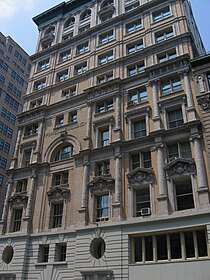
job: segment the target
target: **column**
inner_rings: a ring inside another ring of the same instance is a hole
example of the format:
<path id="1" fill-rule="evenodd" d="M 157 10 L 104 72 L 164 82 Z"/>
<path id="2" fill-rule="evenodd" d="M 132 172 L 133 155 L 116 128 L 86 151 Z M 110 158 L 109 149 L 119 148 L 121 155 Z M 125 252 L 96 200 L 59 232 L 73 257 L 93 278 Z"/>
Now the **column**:
<path id="1" fill-rule="evenodd" d="M 7 217 L 8 206 L 9 206 L 8 204 L 9 198 L 11 194 L 13 186 L 13 178 L 11 178 L 7 183 L 7 188 L 6 195 L 4 201 L 3 210 L 1 220 L 3 223 Z"/>
<path id="2" fill-rule="evenodd" d="M 194 104 L 192 91 L 190 83 L 188 71 L 186 71 L 182 74 L 184 75 L 185 91 L 187 97 L 188 117 L 188 121 L 191 121 L 196 119 L 195 115 Z"/>
<path id="3" fill-rule="evenodd" d="M 88 141 L 87 142 L 87 147 L 85 148 L 89 149 L 90 147 L 91 133 L 92 117 L 92 104 L 90 101 L 88 104 L 87 110 L 88 108 L 87 117 L 87 122 L 86 131 L 86 135 L 84 140 Z"/>
<path id="4" fill-rule="evenodd" d="M 119 155 L 118 154 L 115 158 L 115 202 L 117 203 L 121 203 L 121 187 L 122 183 L 121 180 L 122 176 L 121 169 L 121 156 Z"/>
<path id="5" fill-rule="evenodd" d="M 82 194 L 82 206 L 80 207 L 85 208 L 88 206 L 88 190 L 87 185 L 89 181 L 89 171 L 90 167 L 89 162 L 85 162 L 87 163 L 84 163 L 83 172 L 83 177 Z"/>
<path id="6" fill-rule="evenodd" d="M 158 100 L 158 92 L 157 88 L 158 84 L 158 80 L 157 80 L 149 82 L 151 87 L 152 87 L 152 93 L 153 109 L 153 118 L 154 126 L 154 130 L 156 130 L 160 129 L 160 114 Z"/>
<path id="7" fill-rule="evenodd" d="M 11 161 L 10 168 L 11 169 L 12 169 L 16 168 L 17 160 L 19 151 L 21 138 L 22 134 L 22 128 L 19 127 L 17 137 L 15 148 L 14 153 L 14 155 Z"/>
<path id="8" fill-rule="evenodd" d="M 35 182 L 37 177 L 36 175 L 32 175 L 31 178 L 31 183 L 28 199 L 26 211 L 26 215 L 25 216 L 26 218 L 30 218 L 32 212 L 32 208 L 35 196 L 35 194 L 34 196 L 35 192 L 36 182 Z"/>
<path id="9" fill-rule="evenodd" d="M 117 133 L 116 137 L 116 141 L 120 141 L 121 139 L 121 93 L 119 93 L 116 97 L 116 120 L 115 133 Z"/>
<path id="10" fill-rule="evenodd" d="M 204 160 L 203 153 L 202 149 L 201 144 L 200 136 L 198 135 L 199 136 L 195 136 L 190 140 L 193 142 L 194 146 L 194 154 L 196 167 L 197 173 L 197 189 L 199 197 L 199 203 L 202 204 L 208 204 L 209 202 L 208 192 L 208 188 L 206 172 Z"/>
<path id="11" fill-rule="evenodd" d="M 33 163 L 39 162 L 40 161 L 41 151 L 41 146 L 43 135 L 43 129 L 44 121 L 42 120 L 39 124 L 38 138 L 37 140 L 36 147 L 33 153 L 32 162 Z"/>
<path id="12" fill-rule="evenodd" d="M 167 214 L 168 212 L 168 203 L 167 190 L 167 186 L 165 172 L 164 168 L 165 164 L 164 149 L 164 145 L 165 144 L 161 143 L 156 146 L 157 152 L 157 174 L 158 172 L 157 180 L 159 192 L 158 200 L 159 204 L 159 212 L 162 214 Z"/>

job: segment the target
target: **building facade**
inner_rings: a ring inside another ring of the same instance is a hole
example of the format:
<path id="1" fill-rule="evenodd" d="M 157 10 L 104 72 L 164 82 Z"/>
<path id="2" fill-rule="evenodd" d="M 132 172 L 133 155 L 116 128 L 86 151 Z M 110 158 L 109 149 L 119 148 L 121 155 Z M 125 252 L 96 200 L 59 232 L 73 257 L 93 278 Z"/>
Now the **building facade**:
<path id="1" fill-rule="evenodd" d="M 72 1 L 56 6 L 34 18 L 40 32 L 36 52 L 32 57 L 32 66 L 27 93 L 24 99 L 23 111 L 19 116 L 20 123 L 14 156 L 9 171 L 9 178 L 1 222 L 0 253 L 0 274 L 2 279 L 37 279 L 118 280 L 129 279 L 133 280 L 164 279 L 207 280 L 210 275 L 209 261 L 210 247 L 209 162 L 200 109 L 197 100 L 197 82 L 193 75 L 190 62 L 195 56 L 204 55 L 205 51 L 193 17 L 189 1 L 175 0 L 142 0 L 126 1 L 114 0 L 92 1 Z"/>
<path id="2" fill-rule="evenodd" d="M 0 101 L 1 99 L 0 106 L 0 205 L 2 206 L 5 193 L 6 185 L 8 178 L 6 172 L 7 169 L 9 169 L 15 146 L 17 133 L 18 124 L 17 120 L 17 116 L 22 110 L 22 99 L 23 95 L 25 95 L 29 77 L 30 70 L 31 66 L 29 57 L 27 53 L 10 37 L 5 37 L 0 31 Z M 2 210 L 0 206 L 0 212 Z"/>

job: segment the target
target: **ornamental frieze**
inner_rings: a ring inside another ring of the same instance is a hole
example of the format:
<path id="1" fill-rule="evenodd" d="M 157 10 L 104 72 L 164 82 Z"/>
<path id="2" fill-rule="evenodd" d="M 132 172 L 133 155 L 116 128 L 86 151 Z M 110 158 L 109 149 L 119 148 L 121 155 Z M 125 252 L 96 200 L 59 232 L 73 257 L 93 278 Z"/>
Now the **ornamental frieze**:
<path id="1" fill-rule="evenodd" d="M 54 186 L 56 187 L 51 187 L 51 189 L 47 192 L 49 203 L 63 201 L 67 201 L 68 198 L 69 200 L 70 194 L 70 190 L 68 188 L 60 186 Z"/>
<path id="2" fill-rule="evenodd" d="M 114 188 L 115 183 L 114 179 L 113 179 L 110 177 L 106 177 L 100 176 L 102 177 L 99 177 L 95 179 L 88 184 L 88 186 L 90 189 L 91 193 L 95 192 L 100 193 L 102 193 L 111 189 Z"/>
<path id="3" fill-rule="evenodd" d="M 45 137 L 49 137 L 62 133 L 66 132 L 70 130 L 76 129 L 82 127 L 86 125 L 86 122 L 82 122 L 80 123 L 76 123 L 66 126 L 64 126 L 60 128 L 53 131 L 47 132 L 45 135 Z"/>
<path id="4" fill-rule="evenodd" d="M 28 198 L 29 197 L 23 194 L 15 194 L 15 195 L 9 198 L 9 202 L 11 205 L 11 207 L 16 208 L 22 208 L 26 206 L 27 204 Z"/>
<path id="5" fill-rule="evenodd" d="M 179 176 L 188 175 L 194 175 L 196 172 L 196 168 L 195 164 L 193 160 L 179 159 L 175 159 L 175 160 L 168 164 L 165 168 L 168 176 L 171 178 Z"/>
<path id="6" fill-rule="evenodd" d="M 130 186 L 137 186 L 141 184 L 152 183 L 153 183 L 154 179 L 153 169 L 141 168 L 139 167 L 135 169 L 134 170 L 127 174 L 128 181 Z"/>
<path id="7" fill-rule="evenodd" d="M 210 94 L 203 96 L 201 96 L 197 97 L 197 101 L 199 106 L 204 110 L 205 110 L 209 109 L 210 105 Z"/>

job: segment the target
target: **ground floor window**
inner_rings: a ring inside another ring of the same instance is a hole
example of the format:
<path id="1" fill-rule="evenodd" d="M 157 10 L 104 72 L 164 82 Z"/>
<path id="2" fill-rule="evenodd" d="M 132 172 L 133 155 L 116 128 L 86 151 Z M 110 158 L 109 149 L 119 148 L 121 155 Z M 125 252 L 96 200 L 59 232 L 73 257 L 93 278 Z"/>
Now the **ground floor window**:
<path id="1" fill-rule="evenodd" d="M 131 244 L 132 258 L 131 262 L 133 263 L 144 262 L 142 263 L 151 262 L 155 262 L 167 260 L 169 261 L 174 260 L 180 259 L 184 260 L 193 258 L 197 259 L 208 256 L 207 243 L 206 233 L 204 229 L 200 229 L 196 230 L 189 230 L 181 232 L 168 233 L 152 235 L 139 236 L 131 237 Z"/>

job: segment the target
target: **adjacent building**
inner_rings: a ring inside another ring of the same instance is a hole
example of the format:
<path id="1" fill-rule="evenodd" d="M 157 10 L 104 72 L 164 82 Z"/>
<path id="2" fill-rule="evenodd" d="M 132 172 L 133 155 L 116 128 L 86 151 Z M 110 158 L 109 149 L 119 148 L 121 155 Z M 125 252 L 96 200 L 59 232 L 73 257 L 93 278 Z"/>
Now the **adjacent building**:
<path id="1" fill-rule="evenodd" d="M 5 193 L 6 185 L 8 178 L 6 174 L 6 169 L 10 168 L 11 159 L 13 155 L 16 140 L 18 124 L 17 120 L 17 116 L 22 110 L 22 99 L 23 95 L 25 95 L 29 77 L 30 70 L 31 66 L 29 57 L 27 53 L 10 37 L 5 37 L 0 31 L 0 102 L 0 170 L 0 205 L 2 205 Z"/>
<path id="2" fill-rule="evenodd" d="M 198 92 L 197 81 L 192 72 L 191 59 L 206 54 L 192 12 L 190 2 L 185 0 L 97 0 L 72 0 L 60 4 L 33 18 L 40 32 L 36 52 L 31 58 L 32 66 L 27 92 L 24 101 L 23 111 L 19 116 L 18 136 L 13 159 L 8 172 L 10 177 L 8 182 L 1 221 L 0 252 L 0 279 L 24 279 L 125 280 L 171 279 L 206 280 L 210 275 L 210 254 L 209 153 L 207 149 L 208 140 L 203 131 L 208 125 L 197 101 Z"/>

